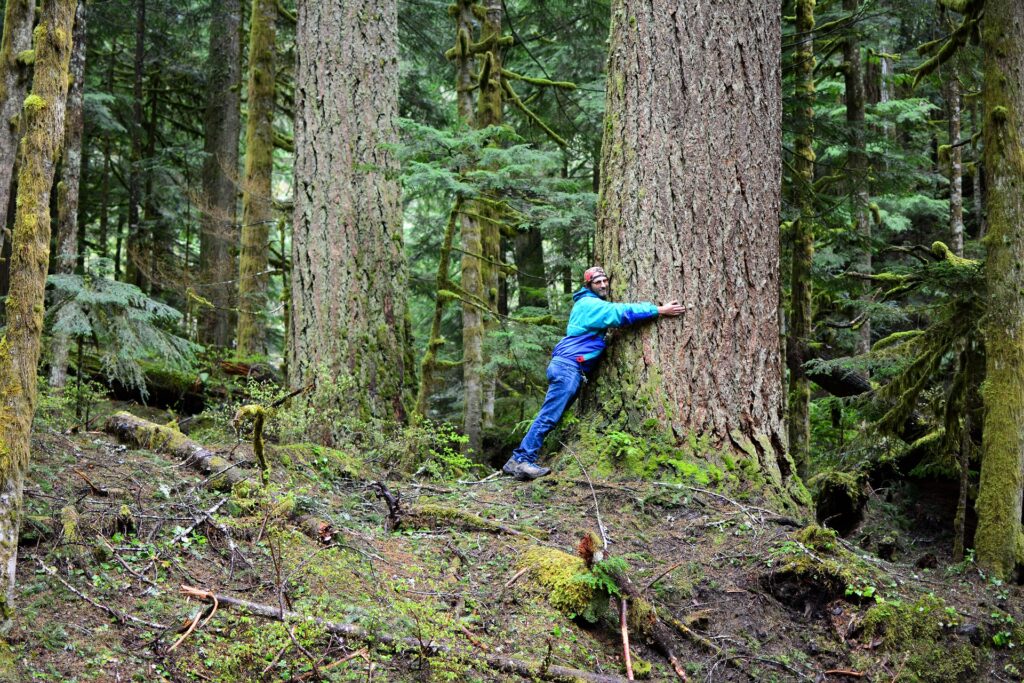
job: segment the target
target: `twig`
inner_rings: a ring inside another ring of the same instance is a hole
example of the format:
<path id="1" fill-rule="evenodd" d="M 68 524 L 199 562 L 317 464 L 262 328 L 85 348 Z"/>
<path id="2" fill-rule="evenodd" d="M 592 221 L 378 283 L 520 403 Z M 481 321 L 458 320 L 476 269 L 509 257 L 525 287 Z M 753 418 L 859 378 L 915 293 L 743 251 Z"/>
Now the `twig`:
<path id="1" fill-rule="evenodd" d="M 651 580 L 643 589 L 644 593 L 649 590 L 660 580 L 684 564 L 686 561 L 681 561 L 674 564 Z"/>
<path id="2" fill-rule="evenodd" d="M 520 570 L 509 579 L 504 586 L 505 589 L 509 588 L 512 585 L 524 574 L 529 570 L 529 566 Z"/>
<path id="3" fill-rule="evenodd" d="M 624 596 L 620 598 L 620 624 L 623 648 L 625 666 L 628 680 L 634 680 L 630 651 L 627 619 L 628 601 Z"/>
<path id="4" fill-rule="evenodd" d="M 595 510 L 597 523 L 605 550 L 609 545 L 609 541 L 606 534 L 606 530 L 602 522 L 596 493 L 591 479 L 587 471 L 574 451 L 568 447 L 565 443 L 560 441 L 559 443 L 571 454 L 579 466 L 585 476 L 590 487 L 595 506 Z"/>
<path id="5" fill-rule="evenodd" d="M 197 611 L 191 623 L 185 632 L 168 648 L 168 652 L 175 650 L 191 633 L 195 631 L 200 624 L 200 620 L 206 608 L 202 608 Z M 212 608 L 207 617 L 203 620 L 202 625 L 205 626 L 216 612 L 219 604 L 215 596 Z"/>
<path id="6" fill-rule="evenodd" d="M 102 497 L 108 497 L 109 493 L 107 490 L 97 487 L 86 475 L 76 468 L 73 468 L 73 472 L 86 482 L 93 494 Z"/>
<path id="7" fill-rule="evenodd" d="M 909 657 L 910 653 L 908 651 L 905 655 L 900 665 L 890 683 L 896 683 L 900 676 L 902 672 Z"/>
<path id="8" fill-rule="evenodd" d="M 822 672 L 824 676 L 825 675 L 842 675 L 860 678 L 865 676 L 864 673 L 851 670 L 837 669 L 833 669 Z"/>

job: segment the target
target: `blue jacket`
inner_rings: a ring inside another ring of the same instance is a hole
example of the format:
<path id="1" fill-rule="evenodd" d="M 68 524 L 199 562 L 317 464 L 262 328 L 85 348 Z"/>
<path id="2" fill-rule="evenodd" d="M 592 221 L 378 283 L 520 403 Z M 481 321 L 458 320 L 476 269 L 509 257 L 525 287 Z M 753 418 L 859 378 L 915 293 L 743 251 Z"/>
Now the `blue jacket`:
<path id="1" fill-rule="evenodd" d="M 587 288 L 582 288 L 573 295 L 574 304 L 568 322 L 566 336 L 557 344 L 552 353 L 552 357 L 563 358 L 579 363 L 583 372 L 588 372 L 595 366 L 605 348 L 605 334 L 608 328 L 631 324 L 657 317 L 658 313 L 656 305 L 652 303 L 613 303 L 605 301 Z"/>

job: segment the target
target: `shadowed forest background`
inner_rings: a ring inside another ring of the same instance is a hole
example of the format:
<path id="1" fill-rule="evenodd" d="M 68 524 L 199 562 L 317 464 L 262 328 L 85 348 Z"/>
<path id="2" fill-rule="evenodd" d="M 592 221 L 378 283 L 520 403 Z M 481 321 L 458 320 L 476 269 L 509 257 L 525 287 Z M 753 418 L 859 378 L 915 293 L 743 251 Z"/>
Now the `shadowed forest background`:
<path id="1" fill-rule="evenodd" d="M 796 0 L 685 5 L 627 0 L 362 0 L 6 0 L 0 49 L 0 317 L 0 588 L 1 680 L 597 680 L 1021 680 L 1024 450 L 1024 8 L 1014 0 Z M 522 437 L 545 395 L 547 362 L 564 329 L 584 269 L 604 265 L 615 301 L 682 301 L 684 316 L 612 332 L 606 357 L 544 449 L 553 477 L 526 485 L 493 475 Z"/>

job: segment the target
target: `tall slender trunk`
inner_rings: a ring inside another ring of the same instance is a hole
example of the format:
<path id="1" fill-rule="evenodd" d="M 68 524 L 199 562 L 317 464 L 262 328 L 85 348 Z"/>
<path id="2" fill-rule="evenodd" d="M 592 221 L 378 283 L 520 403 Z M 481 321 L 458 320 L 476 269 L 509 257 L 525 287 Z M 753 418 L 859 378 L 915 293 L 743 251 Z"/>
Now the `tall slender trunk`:
<path id="1" fill-rule="evenodd" d="M 544 259 L 543 237 L 539 229 L 535 227 L 531 227 L 519 232 L 514 239 L 514 249 L 520 307 L 548 308 L 548 303 L 546 285 Z"/>
<path id="2" fill-rule="evenodd" d="M 780 16 L 776 7 L 752 0 L 718 4 L 713 13 L 690 3 L 613 1 L 596 252 L 610 274 L 615 299 L 637 301 L 680 298 L 687 314 L 623 333 L 613 341 L 595 386 L 602 427 L 644 433 L 659 427 L 683 449 L 694 443 L 691 455 L 702 466 L 727 450 L 744 461 L 765 493 L 780 505 L 803 505 L 810 502 L 788 454 L 783 419 L 784 392 L 778 324 L 781 139 Z"/>
<path id="3" fill-rule="evenodd" d="M 851 28 L 844 42 L 844 63 L 846 116 L 848 128 L 848 157 L 846 174 L 850 182 L 849 188 L 855 233 L 860 241 L 853 266 L 857 272 L 870 274 L 872 270 L 871 224 L 869 218 L 869 196 L 865 130 L 865 95 L 861 54 L 857 26 Z M 857 352 L 862 354 L 869 352 L 871 345 L 871 327 L 870 316 L 866 310 L 859 328 Z M 861 0 L 843 0 L 843 9 L 850 15 L 857 14 Z M 866 305 L 870 304 L 868 288 L 864 287 L 859 299 Z"/>
<path id="4" fill-rule="evenodd" d="M 12 178 L 20 133 L 19 116 L 32 71 L 31 60 L 25 58 L 24 53 L 32 48 L 32 30 L 35 4 L 34 0 L 6 0 L 2 40 L 0 44 L 0 215 L 3 219 L 5 228 L 12 185 Z M 5 237 L 4 230 L 0 230 L 0 249 L 2 249 Z"/>
<path id="5" fill-rule="evenodd" d="M 420 382 L 416 402 L 416 415 L 420 418 L 426 417 L 429 409 L 429 398 L 433 388 L 433 374 L 440 365 L 438 354 L 445 341 L 441 333 L 443 312 L 448 296 L 441 293 L 453 289 L 449 277 L 450 262 L 455 230 L 462 208 L 462 200 L 460 196 L 455 202 L 449 214 L 440 251 L 435 286 L 436 300 L 429 334 L 424 355 L 421 361 Z"/>
<path id="6" fill-rule="evenodd" d="M 267 354 L 267 293 L 269 281 L 268 266 L 270 225 L 273 220 L 272 181 L 274 141 L 273 121 L 275 110 L 275 55 L 277 3 L 273 0 L 252 0 L 249 53 L 248 113 L 246 129 L 246 154 L 243 181 L 242 232 L 238 288 L 239 308 L 237 347 L 239 354 Z"/>
<path id="7" fill-rule="evenodd" d="M 76 0 L 44 0 L 39 27 L 35 30 L 35 71 L 31 95 L 25 99 L 23 111 L 25 137 L 23 141 L 16 202 L 17 210 L 12 239 L 13 248 L 10 289 L 7 301 L 7 326 L 0 340 L 0 394 L 6 398 L 0 404 L 0 591 L 0 634 L 6 635 L 12 626 L 18 538 L 24 482 L 30 458 L 30 432 L 37 401 L 37 369 L 42 334 L 45 284 L 50 246 L 50 197 L 55 165 L 64 135 L 64 118 L 68 87 L 68 73 Z"/>
<path id="8" fill-rule="evenodd" d="M 143 112 L 143 85 L 145 69 L 146 0 L 136 0 L 135 40 L 133 66 L 133 84 L 132 117 L 130 128 L 131 148 L 128 183 L 127 236 L 123 245 L 125 274 L 127 281 L 139 286 L 143 286 L 143 270 L 138 262 L 142 255 L 143 236 L 140 221 L 140 208 L 142 185 L 142 168 L 143 146 L 142 135 L 144 123 Z"/>
<path id="9" fill-rule="evenodd" d="M 74 23 L 73 48 L 70 63 L 71 84 L 68 92 L 64 125 L 64 141 L 60 180 L 57 186 L 58 199 L 55 272 L 67 274 L 74 272 L 78 259 L 79 230 L 78 219 L 80 176 L 82 168 L 83 94 L 86 52 L 86 0 L 78 0 Z M 53 353 L 49 382 L 51 387 L 63 387 L 66 381 L 69 344 L 70 339 L 56 335 L 53 341 Z"/>
<path id="10" fill-rule="evenodd" d="M 981 473 L 977 502 L 978 524 L 974 540 L 979 564 L 1000 578 L 1007 579 L 1019 565 L 1024 564 L 1024 538 L 1021 521 L 1024 480 L 1024 366 L 1024 270 L 1020 266 L 1024 261 L 1024 165 L 1020 151 L 1024 142 L 1024 5 L 1017 0 L 986 0 L 981 32 L 984 59 L 983 83 L 985 167 L 988 181 L 987 210 L 988 221 L 987 252 L 985 267 L 988 301 L 984 329 L 986 368 L 983 396 L 985 405 Z"/>
<path id="11" fill-rule="evenodd" d="M 479 129 L 503 124 L 503 90 L 501 86 L 503 60 L 501 39 L 503 28 L 503 0 L 484 0 L 481 39 L 491 41 L 490 48 L 481 58 L 489 61 L 489 66 L 481 69 L 481 80 L 478 84 L 478 109 L 476 125 Z M 502 236 L 498 224 L 499 214 L 493 207 L 480 207 L 480 213 L 490 219 L 482 221 L 482 276 L 488 309 L 492 314 L 485 318 L 484 334 L 486 339 L 497 326 L 498 320 L 495 314 L 499 312 L 501 293 L 504 288 L 504 273 L 502 269 Z M 482 427 L 487 428 L 494 426 L 497 378 L 492 370 L 483 376 Z"/>
<path id="12" fill-rule="evenodd" d="M 232 249 L 238 242 L 236 211 L 240 109 L 241 56 L 240 48 L 241 0 L 220 0 L 214 3 L 210 21 L 210 38 L 207 62 L 207 85 L 204 121 L 204 161 L 201 174 L 204 210 L 202 214 L 200 238 L 200 292 L 213 305 L 203 309 L 199 318 L 199 341 L 222 348 L 228 347 L 233 339 L 231 325 L 232 281 L 236 272 Z"/>
<path id="13" fill-rule="evenodd" d="M 982 183 L 983 159 L 983 152 L 979 148 L 976 137 L 972 134 L 972 155 L 974 162 L 974 167 L 972 177 L 972 211 L 976 227 L 977 237 L 980 241 L 984 237 L 985 233 L 984 207 Z M 982 130 L 982 126 L 977 99 L 973 97 L 971 107 L 971 118 L 974 131 Z"/>
<path id="14" fill-rule="evenodd" d="M 463 375 L 463 432 L 468 438 L 467 448 L 478 454 L 482 452 L 482 415 L 484 399 L 483 366 L 483 343 L 485 331 L 484 312 L 486 297 L 484 289 L 484 277 L 480 256 L 483 252 L 483 237 L 481 223 L 465 211 L 459 215 L 461 257 L 461 288 L 465 298 L 462 303 Z M 456 43 L 455 56 L 458 118 L 469 127 L 476 127 L 477 110 L 474 95 L 477 86 L 473 71 L 473 53 L 469 50 L 474 34 L 473 0 L 458 0 L 454 17 L 456 25 Z"/>
<path id="15" fill-rule="evenodd" d="M 949 200 L 950 204 L 949 220 L 952 249 L 958 256 L 963 256 L 964 242 L 963 204 L 962 181 L 963 177 L 962 160 L 962 147 L 958 144 L 961 133 L 961 112 L 959 83 L 956 70 L 954 67 L 943 79 L 943 93 L 946 105 L 950 150 L 949 154 L 950 172 Z"/>
<path id="16" fill-rule="evenodd" d="M 289 352 L 289 378 L 294 387 L 316 379 L 337 384 L 332 406 L 345 414 L 404 421 L 415 384 L 407 301 L 407 271 L 403 252 L 400 189 L 394 177 L 398 165 L 389 147 L 397 140 L 398 90 L 397 6 L 395 0 L 302 0 L 298 2 L 295 141 L 295 202 L 292 249 L 292 343 Z"/>
<path id="17" fill-rule="evenodd" d="M 789 370 L 788 423 L 789 447 L 801 477 L 807 476 L 809 463 L 810 421 L 809 417 L 810 383 L 803 369 L 813 332 L 811 273 L 814 249 L 814 178 L 815 154 L 813 149 L 815 89 L 814 74 L 815 61 L 814 44 L 815 0 L 798 0 L 796 7 L 796 34 L 801 42 L 794 54 L 796 89 L 793 192 L 800 214 L 792 229 L 791 313 L 786 351 L 786 359 Z"/>

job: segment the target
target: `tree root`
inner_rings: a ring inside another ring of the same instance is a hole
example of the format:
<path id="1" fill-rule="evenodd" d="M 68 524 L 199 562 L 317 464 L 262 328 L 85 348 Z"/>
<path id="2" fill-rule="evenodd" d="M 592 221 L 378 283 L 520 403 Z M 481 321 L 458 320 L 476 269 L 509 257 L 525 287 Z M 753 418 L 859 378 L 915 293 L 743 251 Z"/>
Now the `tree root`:
<path id="1" fill-rule="evenodd" d="M 362 641 L 376 647 L 383 647 L 398 652 L 410 652 L 446 656 L 472 666 L 479 666 L 510 674 L 550 681 L 586 681 L 594 683 L 617 683 L 628 680 L 617 675 L 601 674 L 557 665 L 520 660 L 496 655 L 483 655 L 458 650 L 454 647 L 431 642 L 425 643 L 414 637 L 407 638 L 378 632 L 372 633 L 356 625 L 334 622 L 281 609 L 277 607 L 214 593 L 210 591 L 183 585 L 180 590 L 185 596 L 207 603 L 216 603 L 222 608 L 227 606 L 242 609 L 253 615 L 281 622 L 312 622 L 332 634 Z"/>

